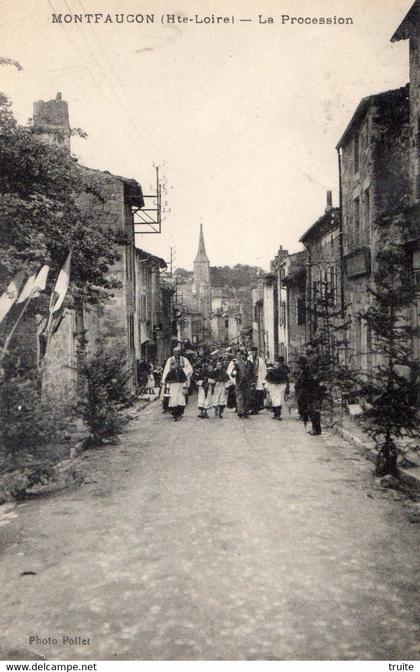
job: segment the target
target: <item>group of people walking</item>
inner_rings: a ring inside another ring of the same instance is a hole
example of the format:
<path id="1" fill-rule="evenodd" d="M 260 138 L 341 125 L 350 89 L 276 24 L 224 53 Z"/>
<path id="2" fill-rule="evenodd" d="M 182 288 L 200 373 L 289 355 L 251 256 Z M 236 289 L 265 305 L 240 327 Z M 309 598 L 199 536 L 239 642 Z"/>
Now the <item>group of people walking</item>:
<path id="1" fill-rule="evenodd" d="M 274 420 L 281 420 L 285 398 L 290 392 L 291 373 L 282 356 L 274 363 L 267 363 L 258 354 L 257 347 L 252 347 L 250 351 L 243 347 L 239 348 L 234 356 L 228 361 L 222 358 L 212 361 L 203 360 L 194 367 L 178 346 L 174 349 L 173 354 L 167 361 L 162 375 L 161 396 L 164 413 L 170 413 L 175 421 L 182 419 L 192 387 L 196 387 L 198 391 L 197 402 L 199 419 L 209 419 L 209 411 L 213 410 L 215 418 L 222 419 L 226 407 L 235 408 L 237 414 L 240 419 L 247 419 L 252 415 L 256 415 L 265 408 L 272 409 Z M 295 396 L 300 418 L 306 426 L 309 419 L 312 423 L 312 434 L 321 434 L 320 396 L 317 381 L 306 359 L 300 357 L 294 383 Z"/>

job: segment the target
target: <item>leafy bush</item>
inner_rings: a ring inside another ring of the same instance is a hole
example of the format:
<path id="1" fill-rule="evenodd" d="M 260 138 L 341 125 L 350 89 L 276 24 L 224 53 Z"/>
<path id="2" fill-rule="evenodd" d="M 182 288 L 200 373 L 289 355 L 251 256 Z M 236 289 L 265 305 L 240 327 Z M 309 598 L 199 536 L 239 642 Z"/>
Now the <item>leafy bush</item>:
<path id="1" fill-rule="evenodd" d="M 93 443 L 100 444 L 107 439 L 112 439 L 120 432 L 125 420 L 121 412 L 131 401 L 131 395 L 128 382 L 132 374 L 127 361 L 127 357 L 124 351 L 116 351 L 109 349 L 102 349 L 87 358 L 80 369 L 84 382 L 83 398 L 79 404 L 79 410 L 90 431 Z"/>
<path id="2" fill-rule="evenodd" d="M 36 379 L 16 375 L 12 377 L 5 376 L 0 385 L 0 443 L 3 461 L 17 465 L 22 464 L 27 461 L 28 456 L 38 456 L 45 450 L 45 446 L 53 440 L 58 430 L 56 414 L 41 401 L 39 387 Z"/>

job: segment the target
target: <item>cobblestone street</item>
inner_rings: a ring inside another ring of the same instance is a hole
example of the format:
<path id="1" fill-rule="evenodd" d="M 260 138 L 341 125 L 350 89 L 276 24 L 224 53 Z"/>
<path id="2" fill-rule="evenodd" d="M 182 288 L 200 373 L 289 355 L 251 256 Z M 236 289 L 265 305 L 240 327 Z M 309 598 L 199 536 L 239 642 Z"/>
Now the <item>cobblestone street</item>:
<path id="1" fill-rule="evenodd" d="M 266 412 L 245 422 L 229 411 L 224 419 L 197 420 L 194 397 L 182 422 L 175 424 L 155 402 L 130 424 L 119 445 L 86 452 L 78 461 L 86 480 L 81 487 L 47 498 L 30 501 L 9 510 L 1 525 L 2 551 L 0 563 L 2 658 L 91 659 L 417 659 L 420 649 L 417 585 L 419 563 L 417 526 L 407 522 L 402 495 L 381 490 L 372 476 L 372 466 L 335 435 L 309 436 L 293 416 L 275 423 Z M 89 639 L 89 644 L 62 644 L 63 636 Z M 57 644 L 30 643 L 30 637 L 57 638 Z"/>

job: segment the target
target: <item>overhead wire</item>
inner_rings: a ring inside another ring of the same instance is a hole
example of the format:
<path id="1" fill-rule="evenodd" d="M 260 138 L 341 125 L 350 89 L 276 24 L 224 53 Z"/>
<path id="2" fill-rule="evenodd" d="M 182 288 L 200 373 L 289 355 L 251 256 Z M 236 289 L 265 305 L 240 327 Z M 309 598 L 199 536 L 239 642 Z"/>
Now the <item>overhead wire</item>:
<path id="1" fill-rule="evenodd" d="M 114 85 L 105 71 L 94 50 L 86 39 L 78 24 L 75 25 L 86 48 L 85 53 L 94 61 L 99 72 L 113 94 L 110 101 L 105 90 L 100 84 L 90 68 L 86 63 L 85 68 L 94 83 L 102 95 L 112 113 L 116 113 L 115 101 L 116 101 L 129 122 L 139 133 L 132 136 L 139 149 L 144 149 L 139 145 L 140 141 L 141 131 L 138 126 L 136 119 L 131 115 L 131 109 L 124 106 Z M 132 104 L 130 97 L 120 77 L 98 39 L 94 31 L 93 32 L 97 44 L 110 66 L 116 80 L 128 103 Z M 64 24 L 60 23 L 67 37 L 77 53 L 81 54 L 80 50 Z M 72 8 L 66 0 L 62 0 L 70 14 L 74 14 Z M 54 13 L 58 13 L 53 5 L 51 0 L 46 0 Z M 81 1 L 78 1 L 82 11 L 86 12 Z M 89 27 L 93 30 L 92 26 Z"/>
<path id="2" fill-rule="evenodd" d="M 136 120 L 132 117 L 130 109 L 125 107 L 122 102 L 119 95 L 115 89 L 113 82 L 109 78 L 107 73 L 103 67 L 90 43 L 86 40 L 83 32 L 78 24 L 75 25 L 80 34 L 88 50 L 89 55 L 93 57 L 97 67 L 111 91 L 113 95 L 113 100 L 115 100 L 128 120 L 137 130 L 140 134 L 140 130 L 137 125 Z M 71 15 L 74 14 L 73 9 L 66 0 L 63 0 L 64 3 Z M 131 102 L 123 86 L 122 87 L 129 102 Z M 90 26 L 91 30 L 92 26 Z"/>
<path id="3" fill-rule="evenodd" d="M 88 65 L 86 65 L 85 68 L 95 85 L 98 89 L 102 95 L 106 103 L 112 112 L 114 112 L 111 104 L 99 83 L 94 76 Z M 69 41 L 72 45 L 76 52 L 80 54 L 80 51 L 78 46 L 73 39 L 70 33 L 66 28 L 64 24 L 60 23 L 60 27 L 61 26 Z M 51 0 L 47 0 L 48 4 L 55 15 L 57 12 L 53 5 Z"/>

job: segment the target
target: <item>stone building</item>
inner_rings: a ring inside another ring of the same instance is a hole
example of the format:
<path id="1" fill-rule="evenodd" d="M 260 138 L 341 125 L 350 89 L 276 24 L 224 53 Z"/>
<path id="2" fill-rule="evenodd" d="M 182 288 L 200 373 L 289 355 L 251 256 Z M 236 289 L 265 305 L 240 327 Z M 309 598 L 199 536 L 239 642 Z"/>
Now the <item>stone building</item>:
<path id="1" fill-rule="evenodd" d="M 264 350 L 260 351 L 266 359 L 273 361 L 278 358 L 279 351 L 278 330 L 278 288 L 277 277 L 275 273 L 267 273 L 262 280 L 263 322 L 264 346 Z"/>
<path id="2" fill-rule="evenodd" d="M 177 337 L 179 341 L 183 343 L 187 342 L 193 345 L 197 345 L 203 341 L 203 318 L 201 313 L 184 305 L 176 304 L 177 312 L 178 310 L 177 327 Z"/>
<path id="3" fill-rule="evenodd" d="M 374 356 L 371 334 L 365 321 L 361 319 L 359 312 L 367 309 L 372 299 L 367 289 L 372 281 L 372 267 L 383 224 L 382 217 L 394 208 L 396 203 L 404 201 L 409 190 L 408 171 L 409 107 L 409 86 L 366 97 L 359 104 L 337 146 L 341 165 L 342 220 L 343 244 L 343 289 L 346 313 L 350 321 L 349 338 L 349 360 L 359 369 L 368 372 Z"/>
<path id="4" fill-rule="evenodd" d="M 278 352 L 279 356 L 283 356 L 287 361 L 287 325 L 286 321 L 287 293 L 286 286 L 282 283 L 286 273 L 286 261 L 289 255 L 288 250 L 284 249 L 280 246 L 277 254 L 270 264 L 271 271 L 277 276 L 276 282 L 277 284 L 277 297 L 278 301 L 277 312 L 278 317 L 277 326 Z"/>
<path id="5" fill-rule="evenodd" d="M 278 353 L 285 358 L 289 366 L 294 368 L 299 357 L 305 354 L 308 340 L 306 298 L 307 256 L 307 251 L 303 250 L 288 256 L 284 261 L 284 274 L 282 279 L 283 291 L 286 290 L 286 297 L 283 315 L 279 317 L 279 323 L 283 320 L 285 336 L 284 349 Z"/>
<path id="6" fill-rule="evenodd" d="M 233 346 L 239 344 L 241 337 L 241 318 L 239 314 L 234 315 L 227 313 L 221 313 L 213 313 L 211 317 L 211 328 L 212 338 L 215 343 Z"/>
<path id="7" fill-rule="evenodd" d="M 412 324 L 417 330 L 417 335 L 413 339 L 413 354 L 420 363 L 420 209 L 419 205 L 420 199 L 420 173 L 419 169 L 420 159 L 420 30 L 420 1 L 416 0 L 390 40 L 394 42 L 402 40 L 409 40 L 409 67 L 410 87 L 409 110 L 410 115 L 409 122 L 409 149 L 410 210 L 411 230 L 408 236 L 408 247 L 411 258 L 416 287 L 416 297 L 412 311 Z"/>
<path id="8" fill-rule="evenodd" d="M 163 365 L 171 351 L 172 327 L 172 304 L 173 288 L 161 279 L 161 272 L 167 268 L 166 262 L 162 259 L 136 247 L 135 270 L 136 292 L 136 302 L 134 320 L 134 327 L 137 332 L 133 334 L 137 360 L 145 359 L 158 365 Z"/>
<path id="9" fill-rule="evenodd" d="M 342 259 L 340 237 L 341 232 L 340 217 L 340 209 L 332 206 L 332 192 L 328 191 L 325 211 L 309 228 L 300 238 L 300 242 L 304 245 L 307 255 L 306 290 L 305 304 L 306 320 L 306 340 L 309 341 L 315 334 L 319 325 L 319 305 L 328 291 L 331 298 L 330 305 L 332 314 L 340 310 L 342 305 L 341 271 L 342 265 Z"/>
<path id="10" fill-rule="evenodd" d="M 252 339 L 253 343 L 258 349 L 263 357 L 265 349 L 264 326 L 264 311 L 263 288 L 263 281 L 259 280 L 256 286 L 252 290 L 253 313 L 252 332 Z"/>
<path id="11" fill-rule="evenodd" d="M 42 365 L 42 385 L 44 395 L 58 402 L 72 402 L 77 395 L 79 382 L 78 370 L 81 349 L 91 352 L 106 346 L 125 353 L 132 371 L 131 383 L 135 385 L 137 381 L 136 360 L 146 354 L 162 364 L 170 348 L 170 337 L 168 331 L 172 333 L 171 300 L 163 296 L 164 289 L 160 286 L 159 271 L 167 266 L 164 261 L 136 248 L 135 242 L 133 210 L 145 206 L 141 185 L 134 180 L 78 165 L 88 188 L 79 201 L 79 207 L 86 210 L 95 221 L 124 235 L 127 242 L 121 246 L 121 258 L 112 267 L 111 273 L 119 282 L 119 286 L 111 291 L 108 300 L 99 306 L 81 305 L 74 310 L 65 310 L 58 328 L 51 338 Z M 44 130 L 39 139 L 46 142 L 57 142 L 70 152 L 70 131 L 68 106 L 59 93 L 54 101 L 39 101 L 34 104 L 33 122 Z M 32 342 L 32 349 L 40 364 L 39 333 Z"/>
<path id="12" fill-rule="evenodd" d="M 260 352 L 267 360 L 276 361 L 281 355 L 289 364 L 293 365 L 299 355 L 303 353 L 307 339 L 306 328 L 305 295 L 306 269 L 306 262 L 307 258 L 305 250 L 290 255 L 281 246 L 277 255 L 271 263 L 271 272 L 267 274 L 260 280 L 252 291 L 254 313 L 253 328 L 253 343 L 258 347 Z"/>

